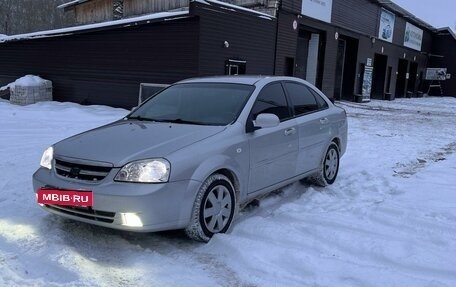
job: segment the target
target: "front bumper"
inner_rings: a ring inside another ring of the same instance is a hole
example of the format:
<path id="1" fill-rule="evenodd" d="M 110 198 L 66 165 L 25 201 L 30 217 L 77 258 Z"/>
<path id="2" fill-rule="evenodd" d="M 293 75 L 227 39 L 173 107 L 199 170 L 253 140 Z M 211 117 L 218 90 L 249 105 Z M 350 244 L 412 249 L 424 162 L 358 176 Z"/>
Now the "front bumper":
<path id="1" fill-rule="evenodd" d="M 116 182 L 112 180 L 117 172 L 112 172 L 104 179 L 97 183 L 91 183 L 60 177 L 53 172 L 44 168 L 39 168 L 33 176 L 33 186 L 35 194 L 41 187 L 51 187 L 59 189 L 92 191 L 94 200 L 92 208 L 96 214 L 89 214 L 80 209 L 70 213 L 68 209 L 62 209 L 51 206 L 41 206 L 48 211 L 72 219 L 88 223 L 111 228 L 130 231 L 145 232 L 179 229 L 186 227 L 190 221 L 194 200 L 202 182 L 189 180 L 157 184 L 147 184 Z M 126 225 L 124 213 L 134 213 L 142 220 L 142 226 L 135 227 Z M 106 215 L 113 220 L 102 220 Z"/>

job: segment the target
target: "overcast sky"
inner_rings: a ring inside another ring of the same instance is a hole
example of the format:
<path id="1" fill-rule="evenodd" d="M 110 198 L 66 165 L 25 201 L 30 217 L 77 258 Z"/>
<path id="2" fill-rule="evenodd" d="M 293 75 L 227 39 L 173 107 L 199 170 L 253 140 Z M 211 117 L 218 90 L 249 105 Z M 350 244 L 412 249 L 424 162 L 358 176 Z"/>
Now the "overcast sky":
<path id="1" fill-rule="evenodd" d="M 392 0 L 397 4 L 412 13 L 419 18 L 432 25 L 437 28 L 446 27 L 451 27 L 456 33 L 456 0 Z"/>

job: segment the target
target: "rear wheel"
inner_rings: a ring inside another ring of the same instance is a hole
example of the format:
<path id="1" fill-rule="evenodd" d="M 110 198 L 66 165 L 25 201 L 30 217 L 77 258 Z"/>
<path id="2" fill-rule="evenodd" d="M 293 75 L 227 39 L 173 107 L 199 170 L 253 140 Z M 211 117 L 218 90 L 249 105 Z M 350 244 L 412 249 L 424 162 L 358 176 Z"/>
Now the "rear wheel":
<path id="1" fill-rule="evenodd" d="M 191 221 L 185 230 L 186 234 L 193 240 L 208 242 L 212 236 L 217 233 L 225 233 L 229 228 L 233 220 L 236 208 L 236 201 L 235 192 L 232 184 L 226 176 L 219 174 L 214 174 L 207 178 L 201 187 L 198 193 L 194 204 Z"/>
<path id="2" fill-rule="evenodd" d="M 322 160 L 321 166 L 319 171 L 315 175 L 310 177 L 310 181 L 315 184 L 321 186 L 325 186 L 330 185 L 334 183 L 338 174 L 339 167 L 340 157 L 339 149 L 336 143 L 332 142 L 328 148 L 324 158 Z"/>

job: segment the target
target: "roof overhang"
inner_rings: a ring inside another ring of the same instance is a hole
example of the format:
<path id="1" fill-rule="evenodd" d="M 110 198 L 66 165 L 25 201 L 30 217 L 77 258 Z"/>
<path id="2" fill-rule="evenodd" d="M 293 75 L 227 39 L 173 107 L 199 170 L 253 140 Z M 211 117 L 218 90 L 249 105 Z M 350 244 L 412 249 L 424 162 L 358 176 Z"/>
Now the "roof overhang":
<path id="1" fill-rule="evenodd" d="M 439 34 L 448 34 L 452 36 L 455 41 L 456 39 L 456 33 L 449 27 L 445 27 L 437 29 L 437 32 L 439 32 Z"/>
<path id="2" fill-rule="evenodd" d="M 68 9 L 72 8 L 77 5 L 82 4 L 86 2 L 93 1 L 91 0 L 74 0 L 57 6 L 57 8 L 62 9 Z"/>
<path id="3" fill-rule="evenodd" d="M 163 12 L 145 15 L 137 17 L 98 23 L 71 27 L 59 29 L 23 34 L 0 37 L 0 43 L 28 40 L 33 39 L 55 37 L 86 33 L 91 32 L 110 29 L 123 28 L 147 24 L 158 22 L 162 22 L 192 17 L 187 9 L 186 11 L 167 12 Z"/>
<path id="4" fill-rule="evenodd" d="M 403 17 L 408 20 L 412 21 L 413 22 L 422 28 L 424 28 L 435 32 L 436 28 L 433 26 L 422 20 L 392 1 L 390 0 L 374 0 L 372 1 L 387 9 Z"/>

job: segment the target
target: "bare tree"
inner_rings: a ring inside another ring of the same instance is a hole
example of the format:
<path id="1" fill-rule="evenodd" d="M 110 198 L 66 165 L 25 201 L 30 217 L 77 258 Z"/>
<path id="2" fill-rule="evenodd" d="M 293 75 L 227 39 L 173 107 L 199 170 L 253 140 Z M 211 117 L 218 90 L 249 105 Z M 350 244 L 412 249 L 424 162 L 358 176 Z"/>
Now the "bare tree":
<path id="1" fill-rule="evenodd" d="M 10 32 L 10 21 L 13 11 L 12 11 L 14 0 L 0 0 L 0 19 L 2 19 L 1 23 L 0 24 L 0 32 L 8 35 Z"/>
<path id="2" fill-rule="evenodd" d="M 64 13 L 62 9 L 58 9 L 55 7 L 67 1 L 63 0 L 0 0 L 0 33 L 5 34 L 16 34 L 59 28 L 74 25 L 75 22 L 74 15 L 70 13 Z"/>

